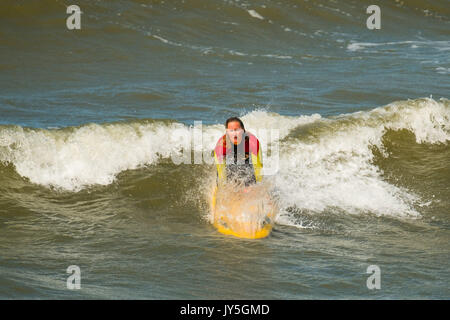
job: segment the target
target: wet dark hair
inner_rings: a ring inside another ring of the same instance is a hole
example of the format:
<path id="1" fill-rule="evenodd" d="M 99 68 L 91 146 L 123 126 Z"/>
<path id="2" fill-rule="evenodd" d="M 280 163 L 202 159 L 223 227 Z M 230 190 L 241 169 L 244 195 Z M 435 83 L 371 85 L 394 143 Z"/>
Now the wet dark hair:
<path id="1" fill-rule="evenodd" d="M 228 128 L 228 124 L 231 122 L 237 122 L 241 125 L 240 126 L 244 131 L 245 133 L 245 128 L 243 122 L 237 117 L 230 117 L 232 118 L 228 118 L 225 123 L 225 127 L 226 129 Z"/>

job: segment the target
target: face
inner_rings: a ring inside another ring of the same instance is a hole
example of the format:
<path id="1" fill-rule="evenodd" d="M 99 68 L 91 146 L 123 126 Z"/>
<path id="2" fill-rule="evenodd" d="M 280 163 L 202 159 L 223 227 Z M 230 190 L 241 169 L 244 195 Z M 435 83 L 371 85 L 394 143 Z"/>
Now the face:
<path id="1" fill-rule="evenodd" d="M 241 128 L 240 123 L 236 121 L 233 121 L 228 123 L 226 131 L 227 131 L 227 134 L 230 140 L 236 145 L 240 143 L 242 139 L 244 130 Z"/>

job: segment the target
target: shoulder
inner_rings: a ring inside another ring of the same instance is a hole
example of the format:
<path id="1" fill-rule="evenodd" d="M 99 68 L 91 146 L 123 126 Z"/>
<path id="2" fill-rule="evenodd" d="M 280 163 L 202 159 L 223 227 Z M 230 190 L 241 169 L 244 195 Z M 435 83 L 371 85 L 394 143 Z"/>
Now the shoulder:
<path id="1" fill-rule="evenodd" d="M 226 148 L 226 135 L 222 135 L 217 142 L 215 147 L 214 150 L 216 154 L 217 155 L 221 155 L 226 152 L 224 152 L 224 148 Z"/>
<path id="2" fill-rule="evenodd" d="M 257 154 L 258 153 L 260 148 L 260 144 L 259 141 L 255 135 L 250 132 L 246 132 L 246 139 L 250 140 L 249 141 L 250 150 L 253 152 Z"/>
<path id="3" fill-rule="evenodd" d="M 219 138 L 216 144 L 216 146 L 222 145 L 225 144 L 226 138 L 226 134 L 225 134 Z"/>

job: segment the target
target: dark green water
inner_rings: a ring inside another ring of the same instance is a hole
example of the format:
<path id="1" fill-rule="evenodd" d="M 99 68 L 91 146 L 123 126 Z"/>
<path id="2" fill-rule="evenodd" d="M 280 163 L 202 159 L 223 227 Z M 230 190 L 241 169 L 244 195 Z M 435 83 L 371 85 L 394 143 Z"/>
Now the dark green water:
<path id="1" fill-rule="evenodd" d="M 449 299 L 450 223 L 450 104 L 448 99 L 450 60 L 449 24 L 450 8 L 447 1 L 381 2 L 382 30 L 370 31 L 366 27 L 368 1 L 77 1 L 83 13 L 81 30 L 67 31 L 65 1 L 47 0 L 43 1 L 3 1 L 0 5 L 0 298 L 63 299 L 81 298 L 158 299 L 329 299 Z M 224 132 L 223 121 L 231 115 L 240 115 L 247 128 L 259 137 L 264 153 L 265 181 L 272 185 L 280 206 L 273 233 L 263 240 L 244 240 L 222 235 L 211 226 L 208 200 L 216 172 L 207 155 Z M 196 135 L 193 121 L 202 121 L 200 144 L 195 155 L 203 161 L 177 164 L 173 161 Z M 81 290 L 68 290 L 66 269 L 73 264 L 81 268 Z M 369 290 L 366 285 L 368 266 L 377 265 L 381 271 L 381 290 Z"/>

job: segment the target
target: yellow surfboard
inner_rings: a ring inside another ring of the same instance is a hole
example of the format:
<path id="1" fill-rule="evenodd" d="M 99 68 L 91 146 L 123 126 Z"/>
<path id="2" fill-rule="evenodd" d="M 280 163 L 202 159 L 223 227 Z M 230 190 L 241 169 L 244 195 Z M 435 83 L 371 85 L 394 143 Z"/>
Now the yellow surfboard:
<path id="1" fill-rule="evenodd" d="M 273 227 L 276 209 L 276 206 L 268 194 L 266 188 L 258 186 L 254 186 L 243 189 L 235 189 L 232 187 L 225 187 L 217 188 L 217 186 L 213 189 L 211 200 L 212 218 L 212 222 L 215 228 L 224 235 L 232 235 L 240 238 L 257 239 L 267 237 L 271 232 Z"/>

